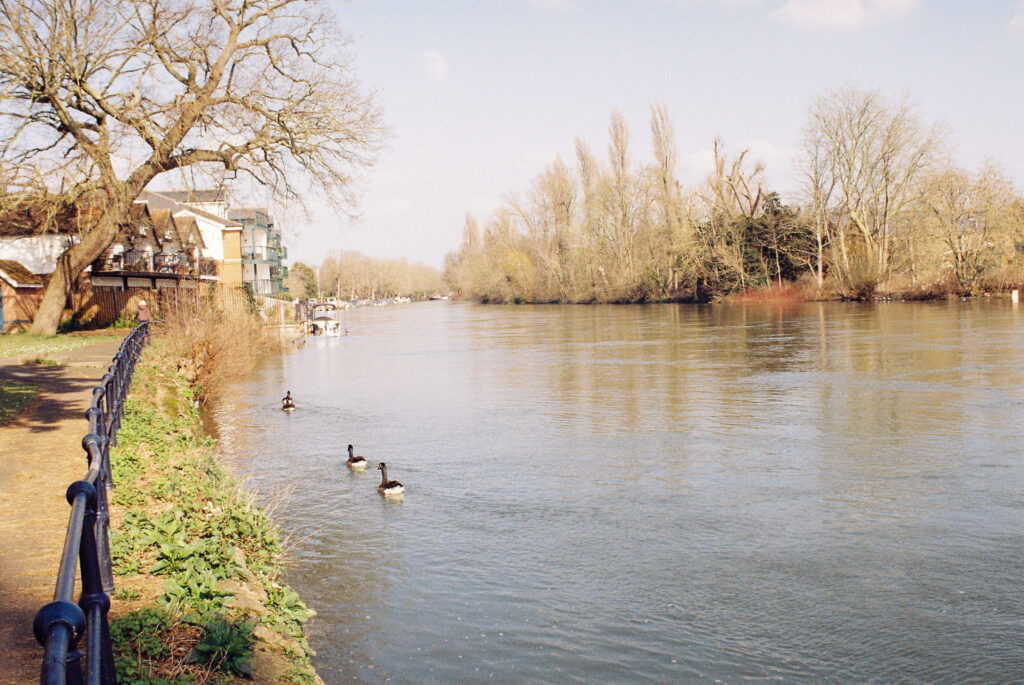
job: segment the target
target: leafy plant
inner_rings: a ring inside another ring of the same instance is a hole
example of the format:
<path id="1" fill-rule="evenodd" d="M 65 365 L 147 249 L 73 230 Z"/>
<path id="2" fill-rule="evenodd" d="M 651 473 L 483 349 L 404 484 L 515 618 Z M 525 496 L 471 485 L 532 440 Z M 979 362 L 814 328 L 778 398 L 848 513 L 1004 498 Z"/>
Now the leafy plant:
<path id="1" fill-rule="evenodd" d="M 195 646 L 189 658 L 191 662 L 205 664 L 216 670 L 231 674 L 251 677 L 253 673 L 251 662 L 253 650 L 255 622 L 247 620 L 234 622 L 221 618 L 206 625 L 198 642 Z"/>
<path id="2" fill-rule="evenodd" d="M 141 592 L 139 590 L 131 588 L 118 588 L 113 595 L 115 599 L 124 600 L 132 600 L 137 599 L 141 596 Z"/>
<path id="3" fill-rule="evenodd" d="M 139 509 L 133 508 L 126 514 L 124 522 L 120 528 L 112 530 L 110 538 L 110 550 L 115 572 L 123 576 L 138 573 L 141 567 L 141 558 L 143 551 L 149 547 L 155 541 L 155 532 L 153 524 L 145 513 Z"/>
<path id="4" fill-rule="evenodd" d="M 191 622 L 201 623 L 220 613 L 223 609 L 226 598 L 230 597 L 234 593 L 218 588 L 218 578 L 210 571 L 187 571 L 168 579 L 165 585 L 165 594 L 156 600 L 160 605 L 174 611 L 190 610 L 185 618 Z"/>
<path id="5" fill-rule="evenodd" d="M 172 616 L 160 608 L 147 608 L 110 620 L 110 631 L 115 653 L 115 666 L 118 682 L 139 682 L 144 673 L 143 666 L 151 662 L 170 656 L 171 650 L 164 640 L 165 634 L 172 624 Z"/>

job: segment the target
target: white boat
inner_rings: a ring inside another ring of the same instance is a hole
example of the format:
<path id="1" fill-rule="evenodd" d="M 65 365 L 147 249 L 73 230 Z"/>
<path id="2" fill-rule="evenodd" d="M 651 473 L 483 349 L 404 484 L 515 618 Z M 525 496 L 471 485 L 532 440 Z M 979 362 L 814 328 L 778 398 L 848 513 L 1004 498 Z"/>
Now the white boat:
<path id="1" fill-rule="evenodd" d="M 310 335 L 317 336 L 340 337 L 341 333 L 341 327 L 339 322 L 331 317 L 323 315 L 316 317 L 308 322 L 308 330 Z"/>

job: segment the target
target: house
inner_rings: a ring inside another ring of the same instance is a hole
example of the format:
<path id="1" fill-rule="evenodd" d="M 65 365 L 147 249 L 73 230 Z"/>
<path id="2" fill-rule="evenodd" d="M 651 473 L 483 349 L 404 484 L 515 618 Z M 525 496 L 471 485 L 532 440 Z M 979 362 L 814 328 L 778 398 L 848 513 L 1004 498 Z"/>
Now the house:
<path id="1" fill-rule="evenodd" d="M 287 292 L 284 281 L 287 277 L 287 268 L 283 264 L 283 259 L 287 258 L 287 249 L 282 243 L 280 230 L 276 227 L 267 210 L 260 208 L 237 208 L 229 211 L 229 218 L 241 224 L 243 229 L 241 234 L 243 281 L 252 284 L 254 294 L 275 297 Z"/>
<path id="2" fill-rule="evenodd" d="M 159 310 L 164 302 L 173 305 L 196 298 L 202 281 L 219 282 L 228 286 L 242 285 L 242 224 L 229 218 L 226 200 L 221 191 L 144 191 L 133 204 L 129 216 L 119 227 L 114 239 L 78 280 L 66 304 L 65 318 L 73 316 L 80 323 L 108 323 L 119 318 L 133 318 L 139 300 L 146 299 Z M 20 302 L 25 306 L 16 314 L 12 309 L 7 321 L 33 318 L 39 298 L 30 297 L 29 291 L 41 291 L 48 275 L 56 269 L 57 260 L 76 240 L 81 222 L 94 217 L 95 207 L 90 206 L 91 213 L 80 212 L 70 217 L 59 216 L 51 232 L 35 235 L 24 235 L 35 225 L 20 215 L 11 217 L 0 228 L 0 259 L 12 263 L 5 287 L 13 289 L 4 293 L 10 303 Z M 37 284 L 25 278 L 25 274 L 40 277 Z"/>
<path id="3" fill-rule="evenodd" d="M 10 260 L 0 260 L 0 331 L 5 332 L 26 327 L 31 323 L 43 294 L 44 280 L 16 261 Z"/>
<path id="4" fill-rule="evenodd" d="M 242 254 L 241 237 L 243 225 L 228 218 L 227 202 L 220 191 L 144 191 L 136 202 L 144 202 L 152 210 L 168 210 L 175 219 L 192 218 L 203 240 L 201 256 L 216 263 L 216 276 L 223 285 L 242 285 Z M 196 201 L 181 202 L 178 198 L 187 200 L 192 196 Z"/>
<path id="5" fill-rule="evenodd" d="M 134 202 L 128 219 L 119 226 L 117 235 L 91 266 L 89 280 L 93 291 L 101 292 L 137 289 L 154 290 L 174 288 L 197 289 L 199 281 L 215 279 L 216 267 L 213 261 L 200 256 L 205 244 L 195 219 L 188 215 L 174 216 L 169 209 L 156 209 L 145 202 Z"/>

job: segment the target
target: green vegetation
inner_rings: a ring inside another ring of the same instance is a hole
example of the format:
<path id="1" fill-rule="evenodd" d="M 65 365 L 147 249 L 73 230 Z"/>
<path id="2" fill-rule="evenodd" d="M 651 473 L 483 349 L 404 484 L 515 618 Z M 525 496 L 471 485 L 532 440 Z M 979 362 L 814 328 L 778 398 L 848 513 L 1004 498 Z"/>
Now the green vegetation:
<path id="1" fill-rule="evenodd" d="M 315 676 L 302 626 L 313 614 L 293 590 L 281 582 L 282 549 L 275 525 L 216 461 L 216 441 L 202 433 L 195 393 L 165 356 L 164 340 L 156 340 L 137 367 L 116 448 L 111 451 L 113 477 L 118 486 L 113 492 L 111 549 L 119 590 L 135 609 L 111 620 L 119 683 L 230 682 L 231 678 L 259 675 L 262 662 L 279 662 L 276 676 L 286 672 L 293 682 L 314 682 Z M 113 613 L 123 609 L 115 602 Z"/>
<path id="2" fill-rule="evenodd" d="M 94 336 L 13 334 L 0 336 L 0 357 L 13 357 L 33 355 L 43 355 L 75 349 L 90 344 L 118 339 L 116 336 Z"/>
<path id="3" fill-rule="evenodd" d="M 53 366 L 59 366 L 59 364 L 56 360 L 40 357 L 36 357 L 35 359 L 27 360 L 23 361 L 23 365 Z"/>
<path id="4" fill-rule="evenodd" d="M 39 390 L 37 386 L 29 384 L 13 382 L 0 382 L 0 425 L 4 424 L 11 418 L 17 414 Z"/>

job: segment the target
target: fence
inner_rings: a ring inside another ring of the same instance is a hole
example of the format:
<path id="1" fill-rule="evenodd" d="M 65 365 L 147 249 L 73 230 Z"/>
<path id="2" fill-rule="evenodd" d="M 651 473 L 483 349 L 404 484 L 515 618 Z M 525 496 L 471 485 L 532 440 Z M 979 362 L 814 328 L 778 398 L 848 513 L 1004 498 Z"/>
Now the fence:
<path id="1" fill-rule="evenodd" d="M 139 301 L 145 300 L 154 315 L 160 316 L 185 308 L 195 308 L 207 292 L 207 288 L 194 285 L 190 287 L 159 288 L 133 287 L 126 289 L 94 286 L 90 289 L 81 291 L 73 296 L 73 310 L 78 321 L 96 326 L 105 326 L 113 323 L 119 319 L 133 319 L 137 314 Z"/>
<path id="2" fill-rule="evenodd" d="M 141 351 L 148 341 L 149 323 L 143 323 L 136 327 L 123 341 L 100 385 L 94 389 L 91 405 L 86 414 L 89 421 L 89 432 L 81 442 L 88 456 L 88 470 L 84 479 L 71 484 L 67 491 L 67 499 L 72 509 L 53 601 L 44 606 L 36 615 L 33 627 L 36 639 L 45 647 L 40 680 L 43 685 L 81 684 L 94 685 L 115 685 L 116 681 L 107 613 L 110 606 L 109 594 L 114 588 L 108 538 L 109 515 L 107 493 L 113 486 L 110 467 L 109 448 L 115 444 L 134 367 Z M 80 567 L 81 592 L 77 605 L 73 600 L 77 567 Z M 78 642 L 84 633 L 87 637 L 84 675 Z"/>

